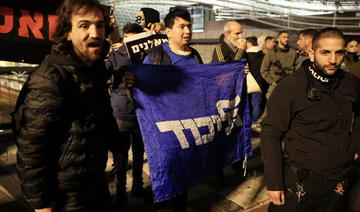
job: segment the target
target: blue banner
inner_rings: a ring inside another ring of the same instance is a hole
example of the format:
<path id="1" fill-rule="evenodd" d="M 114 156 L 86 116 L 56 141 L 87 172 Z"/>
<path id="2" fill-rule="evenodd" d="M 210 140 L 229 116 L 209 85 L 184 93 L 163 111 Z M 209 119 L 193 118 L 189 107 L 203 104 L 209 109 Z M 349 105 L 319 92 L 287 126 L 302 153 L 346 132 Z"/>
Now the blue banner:
<path id="1" fill-rule="evenodd" d="M 251 140 L 250 119 L 245 76 L 244 71 L 244 61 L 232 63 L 219 63 L 183 66 L 164 66 L 139 64 L 134 66 L 132 70 L 136 78 L 137 87 L 133 89 L 133 95 L 138 104 L 137 115 L 141 130 L 149 165 L 151 182 L 155 201 L 158 202 L 173 198 L 187 190 L 198 183 L 203 179 L 230 164 L 252 154 L 251 147 Z"/>

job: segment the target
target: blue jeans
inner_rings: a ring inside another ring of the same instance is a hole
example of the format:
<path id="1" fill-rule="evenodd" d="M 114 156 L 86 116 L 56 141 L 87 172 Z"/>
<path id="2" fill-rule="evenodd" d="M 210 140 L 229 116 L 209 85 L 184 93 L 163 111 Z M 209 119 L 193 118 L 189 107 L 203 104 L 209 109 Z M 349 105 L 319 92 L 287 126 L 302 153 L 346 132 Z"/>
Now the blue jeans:
<path id="1" fill-rule="evenodd" d="M 256 123 L 256 122 L 262 113 L 262 93 L 251 93 L 247 96 L 249 96 L 250 106 L 250 111 L 252 124 Z"/>

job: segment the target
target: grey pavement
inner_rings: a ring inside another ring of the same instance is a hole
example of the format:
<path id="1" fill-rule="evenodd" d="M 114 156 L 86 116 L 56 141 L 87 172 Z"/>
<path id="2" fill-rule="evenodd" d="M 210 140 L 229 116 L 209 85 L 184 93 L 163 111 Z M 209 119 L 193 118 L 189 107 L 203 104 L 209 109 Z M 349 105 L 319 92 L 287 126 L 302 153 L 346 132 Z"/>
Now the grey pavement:
<path id="1" fill-rule="evenodd" d="M 251 212 L 262 212 L 267 211 L 267 199 L 263 183 L 263 168 L 260 156 L 259 145 L 259 137 L 253 139 L 254 156 L 248 159 L 248 175 L 244 178 L 240 170 L 228 166 L 224 170 L 225 181 L 218 180 L 215 176 L 211 176 L 198 185 L 189 190 L 188 195 L 188 212 L 238 212 L 242 211 Z M 16 154 L 16 146 L 9 130 L 4 130 L 0 132 L 0 212 L 25 212 L 32 211 L 27 205 L 21 194 L 19 183 L 15 170 Z M 126 208 L 120 211 L 137 212 L 150 212 L 155 211 L 153 203 L 151 201 L 133 197 L 129 191 L 128 196 L 129 202 Z M 149 168 L 145 161 L 143 175 L 145 188 L 150 189 Z M 130 191 L 132 180 L 131 169 L 127 174 L 127 190 Z M 107 171 L 111 171 L 112 158 L 109 152 L 109 157 Z M 110 191 L 114 194 L 114 183 L 110 181 L 109 184 Z M 130 154 L 130 162 L 131 160 L 131 152 Z"/>

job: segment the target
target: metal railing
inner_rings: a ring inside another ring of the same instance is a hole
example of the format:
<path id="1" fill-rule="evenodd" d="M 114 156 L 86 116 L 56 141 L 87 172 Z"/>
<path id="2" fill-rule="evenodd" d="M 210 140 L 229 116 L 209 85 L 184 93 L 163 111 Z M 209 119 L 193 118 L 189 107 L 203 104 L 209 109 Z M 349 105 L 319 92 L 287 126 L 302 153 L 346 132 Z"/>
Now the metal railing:
<path id="1" fill-rule="evenodd" d="M 119 16 L 117 20 L 120 24 L 127 22 L 132 21 L 141 7 L 147 5 L 160 11 L 163 16 L 168 12 L 168 8 L 172 6 L 186 6 L 190 8 L 200 8 L 206 10 L 212 10 L 215 14 L 215 20 L 248 19 L 270 26 L 283 29 L 298 31 L 309 28 L 318 29 L 328 27 L 336 27 L 342 30 L 345 35 L 354 36 L 360 36 L 359 16 L 360 10 L 360 1 L 347 1 L 343 0 L 323 1 L 308 1 L 284 0 L 282 4 L 264 0 L 186 0 L 182 1 L 166 0 L 126 0 L 122 1 L 112 0 L 101 0 L 102 3 L 109 5 L 115 5 L 115 15 Z M 121 10 L 121 14 L 117 14 L 118 10 Z M 302 3 L 301 6 L 297 3 Z"/>
<path id="2" fill-rule="evenodd" d="M 29 71 L 33 70 L 35 67 L 0 67 L 0 130 L 9 129 L 11 126 L 11 118 L 10 113 L 14 111 L 14 109 L 19 92 L 21 89 L 28 76 Z"/>

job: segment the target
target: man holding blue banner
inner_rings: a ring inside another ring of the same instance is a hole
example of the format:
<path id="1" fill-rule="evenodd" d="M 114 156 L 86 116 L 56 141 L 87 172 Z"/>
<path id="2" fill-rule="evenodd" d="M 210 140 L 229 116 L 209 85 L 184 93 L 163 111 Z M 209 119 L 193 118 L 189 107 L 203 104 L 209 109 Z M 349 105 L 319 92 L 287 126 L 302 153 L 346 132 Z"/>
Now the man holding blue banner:
<path id="1" fill-rule="evenodd" d="M 246 88 L 244 84 L 244 63 L 240 61 L 235 63 L 217 63 L 201 65 L 178 65 L 170 66 L 136 65 L 133 68 L 136 78 L 137 87 L 133 89 L 133 95 L 139 106 L 136 112 L 143 138 L 150 170 L 151 181 L 155 202 L 164 202 L 156 207 L 161 209 L 171 202 L 174 211 L 186 211 L 186 204 L 187 190 L 224 167 L 251 155 L 250 131 L 250 118 L 248 108 Z"/>
<path id="2" fill-rule="evenodd" d="M 202 60 L 198 52 L 194 49 L 189 46 L 192 36 L 192 27 L 191 18 L 189 12 L 185 9 L 173 8 L 165 18 L 164 20 L 165 26 L 165 31 L 168 37 L 169 43 L 154 48 L 147 52 L 147 56 L 144 61 L 143 64 L 166 65 L 179 65 L 202 64 Z M 172 207 L 174 211 L 186 211 L 187 203 L 187 191 L 184 191 L 183 193 L 174 198 L 171 202 Z M 159 203 L 155 206 L 160 210 L 165 207 L 170 203 L 168 202 L 162 202 L 164 203 Z"/>
<path id="3" fill-rule="evenodd" d="M 186 211 L 187 205 L 187 190 L 216 171 L 251 154 L 250 131 L 250 121 L 244 80 L 244 66 L 243 61 L 235 63 L 199 65 L 203 62 L 196 50 L 189 47 L 192 33 L 190 16 L 187 10 L 175 8 L 165 18 L 165 25 L 169 43 L 156 47 L 149 51 L 143 63 L 158 65 L 135 65 L 132 69 L 135 75 L 137 87 L 133 89 L 133 95 L 139 106 L 137 113 L 139 123 L 143 137 L 151 174 L 151 182 L 157 209 L 161 211 L 171 204 L 173 211 Z M 128 85 L 134 84 L 131 81 Z"/>

